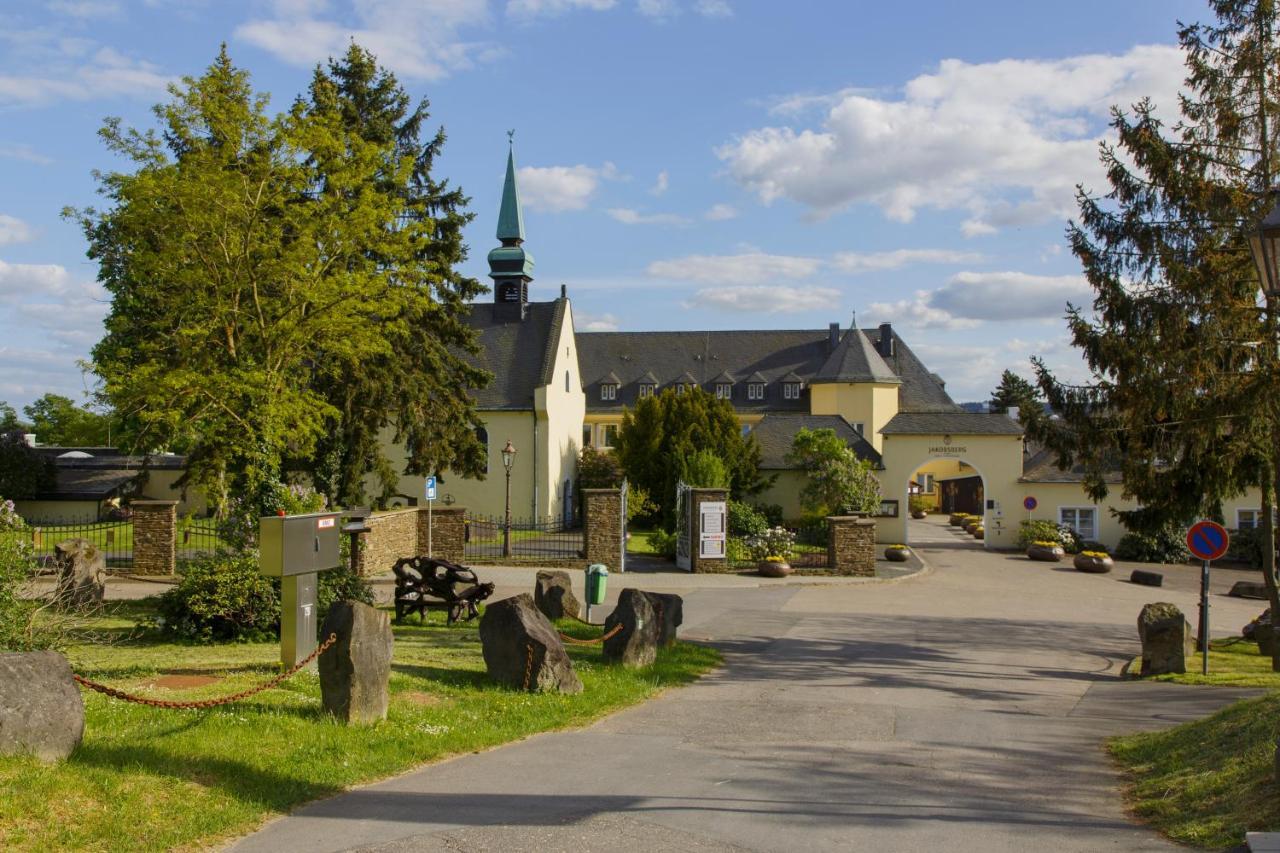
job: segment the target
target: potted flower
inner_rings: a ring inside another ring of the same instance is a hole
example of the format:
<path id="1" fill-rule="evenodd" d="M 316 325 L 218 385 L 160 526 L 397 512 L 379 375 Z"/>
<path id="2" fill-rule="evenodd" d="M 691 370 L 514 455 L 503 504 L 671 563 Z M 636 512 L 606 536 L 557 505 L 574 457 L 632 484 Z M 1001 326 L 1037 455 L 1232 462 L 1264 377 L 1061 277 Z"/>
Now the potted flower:
<path id="1" fill-rule="evenodd" d="M 983 523 L 983 519 L 978 516 L 970 516 L 964 525 L 964 530 L 971 535 L 974 534 L 976 528 L 980 527 Z"/>
<path id="2" fill-rule="evenodd" d="M 895 562 L 906 562 L 910 556 L 910 550 L 905 544 L 892 544 L 887 547 L 885 551 L 885 557 L 888 561 Z"/>
<path id="3" fill-rule="evenodd" d="M 1065 555 L 1065 551 L 1059 543 L 1045 540 L 1032 541 L 1026 552 L 1029 559 L 1038 561 L 1051 562 L 1060 562 Z"/>
<path id="4" fill-rule="evenodd" d="M 1075 556 L 1073 563 L 1076 570 L 1085 573 L 1109 573 L 1114 567 L 1114 561 L 1105 551 L 1087 550 L 1081 552 Z"/>
<path id="5" fill-rule="evenodd" d="M 776 526 L 746 540 L 746 545 L 751 556 L 757 563 L 758 574 L 767 577 L 785 577 L 793 572 L 787 561 L 791 554 L 795 538 L 792 532 Z"/>
<path id="6" fill-rule="evenodd" d="M 911 517 L 918 520 L 926 518 L 931 505 L 929 501 L 920 496 L 915 496 L 910 498 L 909 505 Z"/>
<path id="7" fill-rule="evenodd" d="M 971 531 L 974 538 L 980 540 L 985 540 L 985 525 L 979 524 Z"/>
<path id="8" fill-rule="evenodd" d="M 967 513 L 955 512 L 949 516 L 949 525 L 955 527 L 962 527 L 964 523 L 969 517 Z"/>
<path id="9" fill-rule="evenodd" d="M 767 557 L 758 563 L 758 572 L 761 576 L 775 578 L 780 578 L 789 576 L 793 571 L 790 565 L 781 557 L 776 555 Z"/>

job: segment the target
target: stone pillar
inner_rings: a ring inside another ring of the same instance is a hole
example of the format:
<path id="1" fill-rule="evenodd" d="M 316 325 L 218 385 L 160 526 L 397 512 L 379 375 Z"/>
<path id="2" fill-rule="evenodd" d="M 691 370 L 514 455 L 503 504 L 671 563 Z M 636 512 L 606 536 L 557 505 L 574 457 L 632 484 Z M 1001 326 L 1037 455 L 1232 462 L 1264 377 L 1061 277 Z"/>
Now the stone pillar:
<path id="1" fill-rule="evenodd" d="M 585 502 L 584 531 L 585 558 L 588 564 L 602 563 L 612 571 L 617 571 L 623 545 L 621 519 L 621 491 L 617 489 L 582 489 L 581 493 Z"/>
<path id="2" fill-rule="evenodd" d="M 828 517 L 828 559 L 832 572 L 842 575 L 874 577 L 875 573 L 876 559 L 875 545 L 876 533 L 876 523 L 873 519 L 851 516 Z"/>
<path id="3" fill-rule="evenodd" d="M 693 488 L 688 493 L 688 499 L 692 507 L 692 514 L 690 518 L 690 570 L 695 573 L 700 572 L 710 573 L 728 571 L 728 559 L 705 559 L 699 557 L 701 530 L 701 505 L 710 502 L 725 502 L 728 498 L 728 490 L 716 488 Z"/>
<path id="4" fill-rule="evenodd" d="M 176 511 L 177 501 L 155 500 L 133 500 L 129 505 L 132 511 L 133 537 L 133 573 L 141 575 L 173 575 L 176 567 L 176 532 L 177 528 Z"/>
<path id="5" fill-rule="evenodd" d="M 464 561 L 465 551 L 465 508 L 458 506 L 441 506 L 437 504 L 431 508 L 431 537 L 432 553 L 434 557 L 460 564 Z M 428 535 L 428 509 L 421 505 L 418 509 L 417 526 L 417 554 L 427 555 Z"/>

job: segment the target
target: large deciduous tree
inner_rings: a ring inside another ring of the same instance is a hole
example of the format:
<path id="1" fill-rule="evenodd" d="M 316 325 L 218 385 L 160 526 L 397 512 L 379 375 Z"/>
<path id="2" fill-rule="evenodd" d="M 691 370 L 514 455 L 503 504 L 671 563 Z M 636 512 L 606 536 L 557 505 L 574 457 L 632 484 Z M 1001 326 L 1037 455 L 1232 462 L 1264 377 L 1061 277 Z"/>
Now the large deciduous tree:
<path id="1" fill-rule="evenodd" d="M 41 444 L 58 446 L 108 446 L 111 441 L 111 415 L 99 413 L 78 405 L 71 399 L 57 394 L 47 393 L 23 409 L 30 422 L 30 427 Z"/>
<path id="2" fill-rule="evenodd" d="M 333 81 L 319 74 L 309 98 L 274 119 L 265 113 L 266 97 L 251 90 L 248 73 L 234 66 L 224 48 L 204 75 L 171 87 L 172 100 L 155 108 L 161 132 L 125 129 L 118 120 L 108 120 L 101 134 L 108 147 L 136 168 L 97 176 L 109 209 L 78 213 L 112 302 L 104 339 L 92 350 L 104 397 L 127 419 L 136 443 L 150 447 L 182 443 L 189 454 L 188 480 L 206 487 L 220 508 L 235 494 L 256 511 L 269 510 L 279 497 L 282 460 L 295 459 L 310 469 L 321 438 L 353 419 L 377 426 L 363 406 L 380 407 L 390 399 L 362 374 L 401 357 L 413 358 L 411 376 L 394 384 L 398 407 L 389 418 L 407 442 L 411 470 L 473 470 L 479 453 L 470 429 L 476 418 L 465 386 L 484 380 L 447 349 L 472 345 L 456 317 L 465 308 L 453 296 L 455 279 L 447 261 L 428 249 L 441 239 L 428 202 L 403 190 L 421 180 L 421 160 L 393 135 L 361 132 Z M 379 466 L 362 435 L 354 468 Z M 409 338 L 425 345 L 426 354 L 404 354 L 397 345 Z M 357 402 L 336 392 L 347 382 L 366 391 Z M 424 342 L 411 327 L 422 321 L 439 335 Z M 338 477 L 349 495 L 359 474 Z"/>
<path id="3" fill-rule="evenodd" d="M 1098 501 L 1107 495 L 1105 473 L 1120 466 L 1124 492 L 1142 507 L 1120 515 L 1127 527 L 1148 531 L 1219 512 L 1223 501 L 1260 486 L 1269 542 L 1272 538 L 1280 417 L 1276 367 L 1276 327 L 1272 313 L 1260 307 L 1258 282 L 1246 236 L 1274 202 L 1267 195 L 1276 184 L 1277 122 L 1280 114 L 1280 58 L 1275 33 L 1277 12 L 1274 0 L 1213 0 L 1214 22 L 1182 26 L 1179 33 L 1188 68 L 1179 121 L 1165 125 L 1151 101 L 1141 100 L 1130 113 L 1112 110 L 1117 142 L 1101 146 L 1110 189 L 1103 194 L 1079 189 L 1079 220 L 1068 227 L 1071 245 L 1095 294 L 1092 311 L 1072 306 L 1068 315 L 1070 332 L 1093 374 L 1088 385 L 1067 385 L 1037 360 L 1038 384 L 1062 419 L 1032 418 L 1031 432 L 1057 451 L 1063 464 L 1083 463 L 1087 490 Z M 1275 576 L 1275 548 L 1264 548 L 1266 579 L 1274 612 L 1280 612 Z"/>
<path id="4" fill-rule="evenodd" d="M 801 504 L 807 511 L 822 515 L 842 514 L 851 512 L 872 513 L 880 509 L 881 495 L 879 483 L 871 471 L 871 461 L 861 459 L 833 429 L 826 428 L 813 430 L 802 428 L 794 437 L 791 449 L 785 458 L 788 464 L 806 472 L 806 482 L 800 493 Z"/>

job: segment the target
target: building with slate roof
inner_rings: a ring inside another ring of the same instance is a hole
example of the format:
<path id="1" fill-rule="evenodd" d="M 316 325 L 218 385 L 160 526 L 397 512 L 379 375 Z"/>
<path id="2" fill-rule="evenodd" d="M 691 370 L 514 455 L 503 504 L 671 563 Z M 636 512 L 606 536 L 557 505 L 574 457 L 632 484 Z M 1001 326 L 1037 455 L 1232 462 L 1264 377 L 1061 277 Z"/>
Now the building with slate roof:
<path id="1" fill-rule="evenodd" d="M 553 301 L 530 300 L 535 260 L 527 250 L 514 153 L 509 152 L 497 230 L 499 245 L 488 254 L 493 301 L 472 304 L 469 320 L 481 347 L 473 362 L 494 374 L 493 384 L 475 394 L 491 462 L 486 480 L 469 480 L 442 471 L 440 496 L 482 515 L 503 512 L 505 477 L 499 454 L 508 440 L 518 451 L 512 477 L 512 512 L 524 517 L 568 517 L 575 511 L 576 462 L 583 447 L 612 448 L 625 411 L 646 397 L 698 387 L 730 403 L 761 446 L 764 468 L 778 477 L 759 502 L 781 505 L 785 517 L 798 518 L 804 474 L 787 467 L 786 456 L 799 429 L 831 429 L 876 470 L 885 500 L 877 529 L 881 542 L 908 542 L 908 498 L 917 495 L 945 510 L 962 509 L 984 514 L 988 547 L 1013 547 L 1019 520 L 1037 518 L 1072 524 L 1087 538 L 1114 545 L 1123 532 L 1109 510 L 1127 507 L 1118 494 L 1109 506 L 1098 506 L 1083 494 L 1081 472 L 1063 470 L 1043 451 L 1025 448 L 1020 424 L 1008 415 L 966 412 L 949 397 L 943 379 L 928 368 L 888 323 L 870 327 L 832 323 L 825 329 L 705 331 L 575 332 L 571 303 L 563 287 Z M 1241 526 L 1256 520 L 1256 493 L 1225 509 Z M 400 489 L 406 497 L 422 494 L 423 478 L 403 477 Z M 1038 497 L 1035 511 L 1023 509 L 1027 496 Z"/>

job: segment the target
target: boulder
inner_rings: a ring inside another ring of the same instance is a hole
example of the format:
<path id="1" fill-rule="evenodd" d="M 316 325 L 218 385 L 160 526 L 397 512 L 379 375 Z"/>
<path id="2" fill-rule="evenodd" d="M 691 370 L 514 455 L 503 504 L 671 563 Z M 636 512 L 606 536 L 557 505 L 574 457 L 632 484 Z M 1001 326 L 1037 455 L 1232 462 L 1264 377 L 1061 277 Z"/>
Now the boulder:
<path id="1" fill-rule="evenodd" d="M 613 611 L 604 623 L 605 635 L 609 634 L 617 626 L 622 625 L 621 631 L 603 643 L 604 658 L 631 667 L 642 667 L 650 665 L 655 661 L 660 628 L 654 608 L 647 594 L 641 591 L 629 588 L 623 590 Z"/>
<path id="2" fill-rule="evenodd" d="M 569 574 L 564 571 L 538 571 L 536 577 L 534 596 L 535 606 L 552 621 L 565 617 L 578 618 L 581 613 L 581 605 L 573 593 Z"/>
<path id="3" fill-rule="evenodd" d="M 344 722 L 361 724 L 378 722 L 386 718 L 389 701 L 389 681 L 394 640 L 390 624 L 390 614 L 363 603 L 354 601 L 341 601 L 331 607 L 321 629 L 322 640 L 332 634 L 337 634 L 337 641 L 318 657 L 318 668 L 323 706 L 325 710 Z"/>
<path id="4" fill-rule="evenodd" d="M 556 630 L 527 593 L 488 604 L 478 627 L 488 675 L 495 681 L 509 687 L 536 692 L 580 693 L 583 688 Z"/>
<path id="5" fill-rule="evenodd" d="M 1266 589 L 1265 583 L 1253 581 L 1238 581 L 1231 588 L 1228 595 L 1232 597 L 1244 598 L 1260 600 L 1266 600 L 1268 596 Z"/>
<path id="6" fill-rule="evenodd" d="M 683 599 L 680 595 L 651 592 L 644 592 L 655 614 L 655 620 L 658 626 L 658 646 L 663 647 L 668 647 L 674 644 L 678 638 L 678 628 L 683 622 Z"/>
<path id="7" fill-rule="evenodd" d="M 81 743 L 84 727 L 83 701 L 67 659 L 56 651 L 0 654 L 0 755 L 33 755 L 43 762 L 55 762 L 67 758 Z"/>
<path id="8" fill-rule="evenodd" d="M 1163 583 L 1163 574 L 1156 572 L 1144 570 L 1133 570 L 1130 577 L 1130 582 L 1134 584 L 1155 587 L 1162 587 Z"/>
<path id="9" fill-rule="evenodd" d="M 1192 628 L 1181 611 L 1172 603 L 1158 602 L 1145 605 L 1138 618 L 1138 631 L 1142 646 L 1141 676 L 1170 673 L 1186 673 L 1186 660 L 1194 656 L 1195 646 Z"/>
<path id="10" fill-rule="evenodd" d="M 56 596 L 60 606 L 79 608 L 101 604 L 104 596 L 106 567 L 105 554 L 87 539 L 77 538 L 64 541 L 55 545 L 54 560 L 57 572 Z"/>
<path id="11" fill-rule="evenodd" d="M 1273 655 L 1276 639 L 1275 632 L 1272 625 L 1269 607 L 1242 629 L 1242 636 L 1247 640 L 1257 643 L 1261 655 L 1269 657 Z"/>

